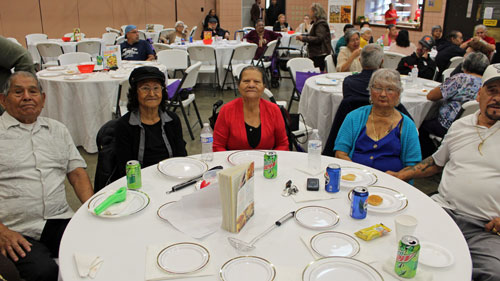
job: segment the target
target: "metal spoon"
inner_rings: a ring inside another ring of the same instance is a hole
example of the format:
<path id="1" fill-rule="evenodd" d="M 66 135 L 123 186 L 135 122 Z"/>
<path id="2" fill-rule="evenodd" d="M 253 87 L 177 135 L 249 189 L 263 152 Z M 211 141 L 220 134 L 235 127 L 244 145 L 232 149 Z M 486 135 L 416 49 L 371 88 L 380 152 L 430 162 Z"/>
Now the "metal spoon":
<path id="1" fill-rule="evenodd" d="M 266 235 L 274 229 L 280 226 L 289 219 L 293 217 L 294 217 L 295 211 L 292 211 L 281 218 L 277 221 L 271 226 L 263 232 L 257 236 L 253 238 L 250 242 L 246 242 L 236 238 L 232 237 L 228 237 L 228 240 L 231 245 L 236 249 L 242 251 L 249 251 L 255 249 L 255 248 L 254 244 L 260 239 Z"/>

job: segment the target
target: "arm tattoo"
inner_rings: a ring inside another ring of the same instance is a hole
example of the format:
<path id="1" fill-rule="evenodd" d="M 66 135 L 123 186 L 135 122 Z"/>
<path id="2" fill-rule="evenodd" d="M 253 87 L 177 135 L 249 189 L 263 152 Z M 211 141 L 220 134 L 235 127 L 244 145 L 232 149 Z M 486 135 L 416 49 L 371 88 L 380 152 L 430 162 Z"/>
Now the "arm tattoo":
<path id="1" fill-rule="evenodd" d="M 424 172 L 428 169 L 434 166 L 436 166 L 434 161 L 431 155 L 430 157 L 429 157 L 425 159 L 418 165 L 422 172 Z"/>

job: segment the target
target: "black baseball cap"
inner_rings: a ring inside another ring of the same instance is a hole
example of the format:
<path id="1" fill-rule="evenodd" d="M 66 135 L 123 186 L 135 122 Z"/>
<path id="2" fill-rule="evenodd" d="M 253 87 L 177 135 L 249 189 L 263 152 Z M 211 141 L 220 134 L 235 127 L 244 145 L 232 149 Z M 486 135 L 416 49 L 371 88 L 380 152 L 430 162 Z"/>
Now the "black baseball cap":
<path id="1" fill-rule="evenodd" d="M 423 47 L 427 48 L 427 49 L 431 50 L 434 45 L 434 40 L 432 36 L 426 35 L 420 39 L 419 43 L 421 43 Z"/>
<path id="2" fill-rule="evenodd" d="M 160 80 L 161 84 L 165 86 L 165 77 L 164 73 L 160 71 L 157 67 L 149 66 L 142 66 L 144 67 L 135 68 L 130 75 L 129 80 L 129 82 L 131 86 L 135 86 L 139 81 L 142 81 L 148 79 L 155 79 Z"/>
<path id="3" fill-rule="evenodd" d="M 210 17 L 208 20 L 209 23 L 217 23 L 218 22 L 216 18 L 214 17 Z"/>

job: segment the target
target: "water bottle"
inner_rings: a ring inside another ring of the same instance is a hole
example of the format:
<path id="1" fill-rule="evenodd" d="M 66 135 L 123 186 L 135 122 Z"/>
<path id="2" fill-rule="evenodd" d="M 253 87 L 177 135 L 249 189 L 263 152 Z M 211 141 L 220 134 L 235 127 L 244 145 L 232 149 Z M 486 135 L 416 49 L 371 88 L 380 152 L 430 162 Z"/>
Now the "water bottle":
<path id="1" fill-rule="evenodd" d="M 377 44 L 381 46 L 383 48 L 384 47 L 383 40 L 381 37 L 377 40 Z"/>
<path id="2" fill-rule="evenodd" d="M 241 41 L 241 37 L 239 32 L 238 32 L 236 37 L 236 41 L 240 42 Z"/>
<path id="3" fill-rule="evenodd" d="M 202 157 L 201 157 L 203 161 L 212 161 L 213 159 L 213 134 L 211 129 L 208 123 L 204 123 L 203 125 L 203 129 L 201 131 L 200 140 L 201 138 L 202 152 Z"/>
<path id="4" fill-rule="evenodd" d="M 317 171 L 321 168 L 321 163 L 322 143 L 318 131 L 318 129 L 313 129 L 312 135 L 310 137 L 308 143 L 308 167 L 310 170 Z"/>
<path id="5" fill-rule="evenodd" d="M 416 87 L 417 86 L 418 74 L 418 69 L 417 65 L 414 65 L 412 70 L 411 71 L 411 75 L 412 83 L 413 87 Z"/>

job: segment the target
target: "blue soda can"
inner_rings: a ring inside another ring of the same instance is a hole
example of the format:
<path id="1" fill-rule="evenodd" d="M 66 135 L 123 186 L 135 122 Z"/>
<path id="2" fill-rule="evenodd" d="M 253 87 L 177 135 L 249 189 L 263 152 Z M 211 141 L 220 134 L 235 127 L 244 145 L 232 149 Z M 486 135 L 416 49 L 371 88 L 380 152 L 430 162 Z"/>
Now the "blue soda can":
<path id="1" fill-rule="evenodd" d="M 340 183 L 341 169 L 339 165 L 337 164 L 329 164 L 326 169 L 325 176 L 325 189 L 327 192 L 334 193 L 339 192 Z"/>
<path id="2" fill-rule="evenodd" d="M 352 192 L 352 197 L 351 210 L 350 214 L 352 218 L 358 219 L 362 219 L 366 218 L 367 214 L 367 201 L 369 193 L 367 188 L 365 187 L 355 187 Z"/>
<path id="3" fill-rule="evenodd" d="M 185 39 L 183 38 L 181 38 L 181 45 L 185 45 Z"/>
<path id="4" fill-rule="evenodd" d="M 193 38 L 191 35 L 189 38 L 189 43 L 193 43 Z"/>

